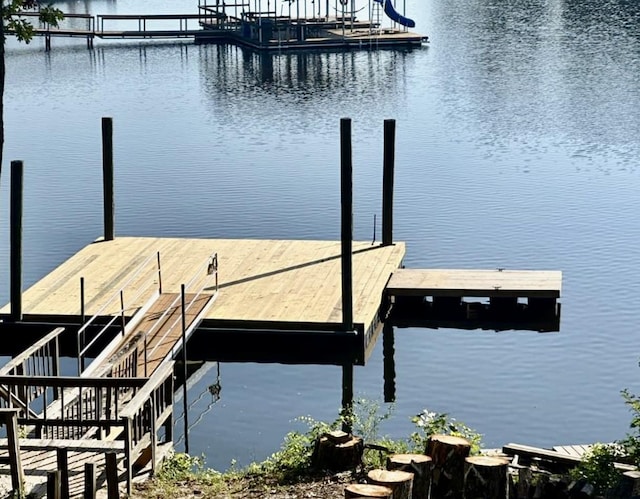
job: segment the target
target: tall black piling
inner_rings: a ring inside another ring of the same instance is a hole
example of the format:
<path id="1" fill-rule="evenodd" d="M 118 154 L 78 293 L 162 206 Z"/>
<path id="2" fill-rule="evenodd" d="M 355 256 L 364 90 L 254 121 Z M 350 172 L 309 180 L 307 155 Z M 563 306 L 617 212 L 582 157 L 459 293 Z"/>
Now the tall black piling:
<path id="1" fill-rule="evenodd" d="M 18 160 L 11 162 L 10 195 L 10 303 L 10 316 L 12 320 L 17 321 L 22 320 L 22 245 L 23 194 L 23 162 Z"/>
<path id="2" fill-rule="evenodd" d="M 384 121 L 384 138 L 383 161 L 383 176 L 382 223 L 382 245 L 393 245 L 393 204 L 394 182 L 395 150 L 395 138 L 396 122 L 392 119 L 388 119 Z"/>
<path id="3" fill-rule="evenodd" d="M 114 173 L 113 150 L 113 122 L 111 117 L 102 117 L 102 148 L 103 170 L 103 186 L 104 218 L 104 241 L 113 240 L 115 236 L 114 217 L 115 206 L 114 201 Z"/>

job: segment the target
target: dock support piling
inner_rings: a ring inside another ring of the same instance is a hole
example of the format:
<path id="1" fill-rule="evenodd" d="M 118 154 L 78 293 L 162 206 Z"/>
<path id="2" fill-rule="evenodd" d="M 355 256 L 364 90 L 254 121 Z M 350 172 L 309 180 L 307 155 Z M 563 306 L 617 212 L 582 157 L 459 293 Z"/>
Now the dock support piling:
<path id="1" fill-rule="evenodd" d="M 114 174 L 113 151 L 113 122 L 111 117 L 102 117 L 102 146 L 103 168 L 103 190 L 104 212 L 104 240 L 109 241 L 114 239 Z"/>
<path id="2" fill-rule="evenodd" d="M 392 119 L 388 119 L 384 121 L 384 138 L 383 161 L 383 192 L 382 209 L 383 213 L 382 228 L 382 243 L 384 246 L 393 244 L 393 204 L 395 153 L 395 136 L 396 122 Z"/>
<path id="3" fill-rule="evenodd" d="M 347 331 L 353 331 L 354 327 L 353 310 L 352 254 L 353 217 L 352 213 L 353 203 L 352 180 L 352 152 L 351 129 L 351 119 L 342 117 L 340 130 L 341 138 L 341 258 L 343 329 Z"/>
<path id="4" fill-rule="evenodd" d="M 10 300 L 11 302 L 10 311 L 11 320 L 18 321 L 22 320 L 22 230 L 23 208 L 23 161 L 11 161 L 10 196 L 10 203 L 11 207 L 10 214 Z"/>

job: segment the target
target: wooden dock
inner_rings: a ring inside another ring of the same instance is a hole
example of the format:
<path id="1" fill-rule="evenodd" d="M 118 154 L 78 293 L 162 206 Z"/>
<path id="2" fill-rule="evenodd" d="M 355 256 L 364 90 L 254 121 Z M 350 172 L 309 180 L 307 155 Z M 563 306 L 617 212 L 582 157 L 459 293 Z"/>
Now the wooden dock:
<path id="1" fill-rule="evenodd" d="M 302 18 L 287 16 L 278 16 L 273 12 L 240 12 L 235 8 L 235 16 L 227 11 L 228 7 L 238 7 L 242 4 L 217 6 L 199 5 L 199 13 L 153 14 L 101 14 L 95 15 L 66 13 L 58 26 L 37 22 L 38 12 L 25 12 L 20 15 L 34 20 L 33 35 L 44 37 L 46 50 L 51 50 L 51 39 L 57 37 L 86 38 L 88 48 L 93 48 L 95 39 L 193 39 L 195 43 L 230 43 L 261 51 L 315 49 L 371 49 L 387 47 L 406 47 L 419 46 L 428 40 L 426 36 L 400 29 L 381 29 L 379 24 L 368 21 L 357 21 L 348 17 L 333 16 Z"/>
<path id="2" fill-rule="evenodd" d="M 251 360 L 251 351 L 258 351 L 265 355 L 286 354 L 276 337 L 290 345 L 299 345 L 300 359 L 305 359 L 304 349 L 315 356 L 325 351 L 327 363 L 342 364 L 345 359 L 363 365 L 368 347 L 373 344 L 380 325 L 381 297 L 389 275 L 401 265 L 405 252 L 404 243 L 387 246 L 373 245 L 369 242 L 356 242 L 353 246 L 353 302 L 355 333 L 342 332 L 341 278 L 340 241 L 196 239 L 119 237 L 111 241 L 99 241 L 85 247 L 23 293 L 24 321 L 80 323 L 82 314 L 81 277 L 84 283 L 84 313 L 87 317 L 97 314 L 117 314 L 121 307 L 119 299 L 108 301 L 127 281 L 132 273 L 151 255 L 160 252 L 162 288 L 165 293 L 179 293 L 181 284 L 192 278 L 191 273 L 215 251 L 218 255 L 219 292 L 214 306 L 209 308 L 193 338 L 194 342 L 213 343 L 220 347 L 220 355 L 233 350 L 237 360 Z M 141 277 L 128 284 L 124 297 L 127 318 L 145 305 L 154 292 Z M 0 313 L 10 313 L 7 305 Z M 243 346 L 236 349 L 235 341 Z"/>
<path id="3" fill-rule="evenodd" d="M 509 270 L 500 269 L 488 270 L 440 269 L 400 269 L 394 272 L 386 288 L 388 295 L 395 297 L 407 296 L 460 298 L 467 297 L 500 298 L 528 298 L 556 299 L 560 297 L 562 276 L 562 272 L 556 271 Z"/>
<path id="4" fill-rule="evenodd" d="M 561 294 L 562 272 L 556 271 L 506 270 L 502 269 L 488 270 L 446 269 L 399 269 L 394 271 L 385 289 L 386 311 L 386 321 L 397 327 L 410 327 L 505 330 L 520 329 L 548 332 L 559 331 L 561 306 L 557 301 Z"/>

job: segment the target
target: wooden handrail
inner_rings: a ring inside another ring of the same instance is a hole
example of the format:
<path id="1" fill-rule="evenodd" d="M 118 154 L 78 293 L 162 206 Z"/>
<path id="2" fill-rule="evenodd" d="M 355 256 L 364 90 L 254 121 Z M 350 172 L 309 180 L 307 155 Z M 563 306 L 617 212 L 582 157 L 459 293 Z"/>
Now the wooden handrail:
<path id="1" fill-rule="evenodd" d="M 49 376 L 40 376 L 4 375 L 0 377 L 0 385 L 27 386 L 46 386 L 54 388 L 143 388 L 149 378 L 136 378 L 124 377 L 120 378 L 104 377 L 86 378 L 62 376 L 53 377 Z"/>
<path id="2" fill-rule="evenodd" d="M 3 375 L 16 368 L 21 365 L 24 361 L 48 343 L 62 334 L 66 329 L 62 327 L 58 327 L 28 348 L 12 359 L 0 369 L 0 375 Z"/>

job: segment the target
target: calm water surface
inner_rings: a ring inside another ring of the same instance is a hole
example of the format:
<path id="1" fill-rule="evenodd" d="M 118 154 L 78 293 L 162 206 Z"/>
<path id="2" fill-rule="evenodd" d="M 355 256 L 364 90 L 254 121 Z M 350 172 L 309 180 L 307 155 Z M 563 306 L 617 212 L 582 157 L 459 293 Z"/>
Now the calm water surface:
<path id="1" fill-rule="evenodd" d="M 86 50 L 82 41 L 53 40 L 54 50 L 46 54 L 39 39 L 26 47 L 10 42 L 7 62 L 5 171 L 0 189 L 0 283 L 8 280 L 8 161 L 25 160 L 25 285 L 33 283 L 101 233 L 100 117 L 114 116 L 118 234 L 153 236 L 339 239 L 339 117 L 354 119 L 355 237 L 370 240 L 374 214 L 380 211 L 383 118 L 397 119 L 396 238 L 407 242 L 406 266 L 425 267 L 560 269 L 564 272 L 561 333 L 503 332 L 403 329 L 395 331 L 397 404 L 384 431 L 397 438 L 411 432 L 409 417 L 425 408 L 449 413 L 482 432 L 488 448 L 515 441 L 541 446 L 611 440 L 624 436 L 630 418 L 618 392 L 623 388 L 640 391 L 637 313 L 640 266 L 640 170 L 640 5 L 625 1 L 407 0 L 406 13 L 432 42 L 421 50 L 258 56 L 234 47 L 97 42 L 95 51 Z M 218 379 L 214 368 L 192 389 L 192 420 L 203 414 L 191 434 L 192 454 L 206 453 L 209 465 L 225 469 L 233 458 L 243 465 L 274 452 L 298 415 L 333 420 L 341 403 L 339 367 L 225 364 L 220 367 L 221 399 L 214 404 L 207 387 Z M 58 3 L 63 10 L 94 13 L 195 12 L 195 1 L 125 3 L 110 1 Z M 382 349 L 379 343 L 366 367 L 355 369 L 355 391 L 360 398 L 382 399 Z M 0 289 L 2 301 L 8 301 L 8 285 Z"/>

